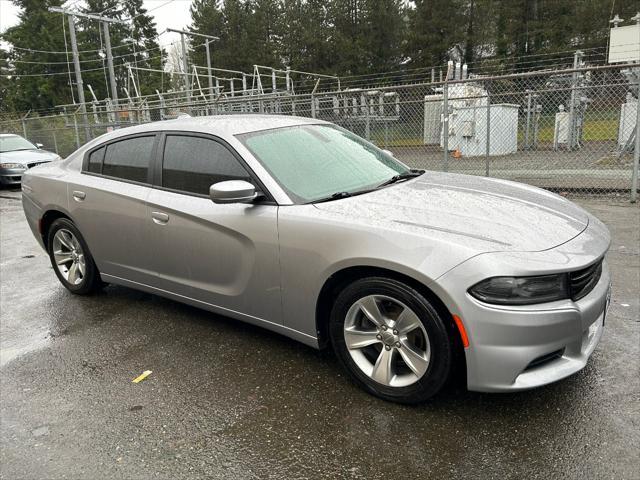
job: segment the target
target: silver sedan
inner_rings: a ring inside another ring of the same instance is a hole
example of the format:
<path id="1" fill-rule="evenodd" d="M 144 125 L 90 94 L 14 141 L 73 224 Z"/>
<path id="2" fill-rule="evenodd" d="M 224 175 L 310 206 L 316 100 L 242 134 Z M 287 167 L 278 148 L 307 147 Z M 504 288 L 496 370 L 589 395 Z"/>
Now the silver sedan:
<path id="1" fill-rule="evenodd" d="M 179 119 L 117 130 L 88 143 L 65 160 L 28 170 L 23 179 L 23 206 L 31 230 L 50 256 L 58 280 L 74 294 L 89 294 L 109 282 L 160 295 L 276 331 L 315 348 L 330 346 L 356 383 L 381 398 L 407 403 L 422 402 L 439 391 L 458 362 L 465 368 L 468 389 L 480 391 L 515 391 L 539 386 L 567 377 L 583 368 L 602 336 L 610 291 L 610 277 L 605 257 L 610 241 L 608 230 L 599 220 L 566 199 L 546 191 L 513 182 L 470 176 L 412 170 L 384 150 L 331 123 L 305 118 L 258 115 L 238 115 Z"/>
<path id="2" fill-rule="evenodd" d="M 0 134 L 0 186 L 5 185 L 19 185 L 23 174 L 26 170 L 34 166 L 60 159 L 59 155 L 42 149 L 42 144 L 34 144 L 19 135 L 11 134 Z"/>

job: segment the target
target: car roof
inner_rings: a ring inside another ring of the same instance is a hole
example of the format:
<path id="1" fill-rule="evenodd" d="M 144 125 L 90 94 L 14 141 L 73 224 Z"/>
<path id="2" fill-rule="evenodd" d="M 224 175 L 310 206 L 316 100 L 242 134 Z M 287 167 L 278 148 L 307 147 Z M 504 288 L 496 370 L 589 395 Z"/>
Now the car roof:
<path id="1" fill-rule="evenodd" d="M 127 134 L 157 131 L 167 131 L 172 130 L 210 133 L 222 136 L 229 136 L 274 128 L 310 124 L 329 123 L 324 121 L 310 118 L 280 115 L 252 114 L 236 114 L 232 115 L 220 115 L 193 117 L 183 116 L 176 119 L 148 123 L 117 130 L 123 134 Z"/>
<path id="2" fill-rule="evenodd" d="M 0 132 L 0 137 L 19 137 L 19 135 L 15 134 L 1 134 Z"/>

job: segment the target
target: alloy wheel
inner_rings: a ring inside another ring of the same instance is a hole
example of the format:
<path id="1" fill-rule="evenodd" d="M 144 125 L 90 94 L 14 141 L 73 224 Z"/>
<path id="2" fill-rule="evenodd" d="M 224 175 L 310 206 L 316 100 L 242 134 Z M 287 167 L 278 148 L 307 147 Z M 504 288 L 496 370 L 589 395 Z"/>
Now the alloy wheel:
<path id="1" fill-rule="evenodd" d="M 56 265 L 63 278 L 70 284 L 75 286 L 81 284 L 85 277 L 86 271 L 86 262 L 84 252 L 80 243 L 73 233 L 67 229 L 61 228 L 55 234 L 53 240 L 53 253 Z"/>
<path id="2" fill-rule="evenodd" d="M 344 324 L 344 337 L 346 346 L 351 357 L 361 371 L 375 381 L 386 386 L 395 387 L 404 387 L 417 382 L 427 371 L 431 358 L 431 349 L 428 335 L 422 323 L 413 310 L 398 300 L 388 296 L 375 294 L 364 297 L 356 301 L 348 310 Z"/>

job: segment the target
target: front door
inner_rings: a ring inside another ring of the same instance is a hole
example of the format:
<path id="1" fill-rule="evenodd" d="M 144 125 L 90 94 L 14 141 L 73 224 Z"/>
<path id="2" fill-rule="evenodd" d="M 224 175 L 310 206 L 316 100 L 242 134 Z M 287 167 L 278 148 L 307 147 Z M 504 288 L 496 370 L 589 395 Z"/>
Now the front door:
<path id="1" fill-rule="evenodd" d="M 281 324 L 281 307 L 277 221 L 277 206 L 270 204 L 215 204 L 208 198 L 210 184 L 225 180 L 240 179 L 255 183 L 246 169 L 235 155 L 222 143 L 208 136 L 193 134 L 166 134 L 160 146 L 163 154 L 158 188 L 152 189 L 147 201 L 148 215 L 152 222 L 151 226 L 159 288 L 246 316 Z"/>

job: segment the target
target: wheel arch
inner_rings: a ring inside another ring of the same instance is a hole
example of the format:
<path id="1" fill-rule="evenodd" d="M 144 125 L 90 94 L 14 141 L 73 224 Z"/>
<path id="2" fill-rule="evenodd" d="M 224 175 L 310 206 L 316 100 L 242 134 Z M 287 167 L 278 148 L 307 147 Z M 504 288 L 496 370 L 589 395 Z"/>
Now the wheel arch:
<path id="1" fill-rule="evenodd" d="M 39 232 L 42 238 L 43 245 L 44 245 L 47 252 L 49 251 L 48 238 L 50 228 L 54 221 L 60 218 L 65 218 L 73 222 L 73 219 L 66 213 L 58 209 L 53 208 L 45 211 L 40 220 L 39 227 Z"/>
<path id="2" fill-rule="evenodd" d="M 465 356 L 461 338 L 452 314 L 445 304 L 435 292 L 422 282 L 404 273 L 382 267 L 362 265 L 346 267 L 335 272 L 326 280 L 319 293 L 316 304 L 316 328 L 319 348 L 324 349 L 329 345 L 328 339 L 329 319 L 335 299 L 340 291 L 348 284 L 359 279 L 374 276 L 379 276 L 394 279 L 407 284 L 422 294 L 432 305 L 444 320 L 454 347 L 454 357 L 459 357 L 464 365 Z"/>

